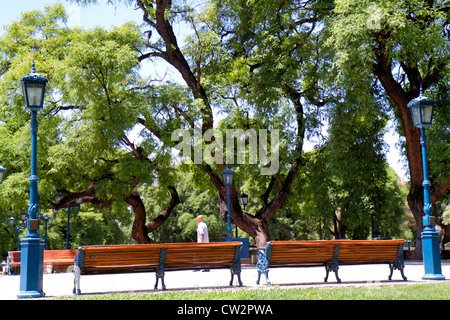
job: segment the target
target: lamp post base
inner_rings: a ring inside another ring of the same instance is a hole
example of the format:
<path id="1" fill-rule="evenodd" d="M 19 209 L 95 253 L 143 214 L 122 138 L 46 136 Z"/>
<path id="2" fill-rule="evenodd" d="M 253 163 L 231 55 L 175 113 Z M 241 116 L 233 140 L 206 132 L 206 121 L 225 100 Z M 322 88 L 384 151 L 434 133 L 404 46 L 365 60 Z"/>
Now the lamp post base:
<path id="1" fill-rule="evenodd" d="M 422 280 L 445 280 L 445 276 L 444 276 L 441 274 L 426 274 L 422 276 Z"/>
<path id="2" fill-rule="evenodd" d="M 44 297 L 45 295 L 45 293 L 41 291 L 27 291 L 23 292 L 21 290 L 17 296 L 18 299 L 38 298 Z"/>
<path id="3" fill-rule="evenodd" d="M 421 278 L 424 280 L 443 280 L 446 278 L 442 275 L 441 262 L 439 243 L 439 233 L 431 226 L 426 226 L 422 234 L 423 260 L 425 271 L 425 275 Z"/>
<path id="4" fill-rule="evenodd" d="M 43 289 L 43 267 L 44 245 L 44 240 L 38 237 L 36 238 L 29 237 L 22 239 L 21 245 L 21 256 L 20 279 L 20 290 L 17 296 L 19 298 L 36 298 L 45 296 Z"/>

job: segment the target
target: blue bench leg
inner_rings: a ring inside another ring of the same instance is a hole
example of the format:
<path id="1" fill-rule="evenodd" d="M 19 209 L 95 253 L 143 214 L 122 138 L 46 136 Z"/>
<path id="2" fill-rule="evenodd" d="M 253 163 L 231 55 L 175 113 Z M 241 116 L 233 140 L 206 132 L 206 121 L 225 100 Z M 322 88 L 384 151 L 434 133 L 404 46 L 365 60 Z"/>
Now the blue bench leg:
<path id="1" fill-rule="evenodd" d="M 268 274 L 269 270 L 262 271 L 258 270 L 258 278 L 256 284 L 260 285 L 260 280 L 261 274 L 265 274 L 266 284 L 271 285 L 271 284 L 268 278 Z"/>
<path id="2" fill-rule="evenodd" d="M 260 281 L 261 274 L 264 274 L 266 279 L 266 284 L 271 285 L 271 284 L 268 278 L 269 267 L 269 263 L 266 257 L 266 252 L 265 254 L 264 250 L 259 250 L 258 255 L 258 260 L 256 265 L 258 274 L 257 284 L 259 285 Z"/>
<path id="3" fill-rule="evenodd" d="M 268 269 L 265 273 L 266 284 L 267 283 L 269 285 L 271 285 L 271 282 L 269 281 L 268 274 L 269 270 Z"/>

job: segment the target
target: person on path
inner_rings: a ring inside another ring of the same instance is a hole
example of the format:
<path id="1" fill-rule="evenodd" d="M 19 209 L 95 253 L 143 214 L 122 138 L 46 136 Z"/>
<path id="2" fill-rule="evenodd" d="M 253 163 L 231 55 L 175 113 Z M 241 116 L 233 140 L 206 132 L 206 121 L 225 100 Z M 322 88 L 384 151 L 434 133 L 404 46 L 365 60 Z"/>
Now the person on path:
<path id="1" fill-rule="evenodd" d="M 209 242 L 209 238 L 208 229 L 206 224 L 203 220 L 203 216 L 201 215 L 200 214 L 197 218 L 198 225 L 197 230 L 197 242 L 200 243 L 207 243 Z"/>
<path id="2" fill-rule="evenodd" d="M 203 216 L 201 215 L 200 214 L 197 218 L 198 225 L 197 230 L 197 242 L 200 243 L 208 243 L 209 241 L 209 237 L 208 230 L 207 226 L 205 222 L 203 222 Z M 211 270 L 207 269 L 203 269 L 202 272 L 208 272 Z"/>

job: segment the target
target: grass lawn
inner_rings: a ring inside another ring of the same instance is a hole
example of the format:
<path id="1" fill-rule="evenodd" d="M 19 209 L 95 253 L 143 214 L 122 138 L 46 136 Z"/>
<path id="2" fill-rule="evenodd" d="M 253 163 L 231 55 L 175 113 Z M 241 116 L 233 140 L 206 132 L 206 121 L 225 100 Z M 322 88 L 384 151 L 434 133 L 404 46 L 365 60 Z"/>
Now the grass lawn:
<path id="1" fill-rule="evenodd" d="M 330 287 L 298 288 L 283 288 L 275 286 L 261 289 L 200 290 L 192 291 L 176 291 L 149 293 L 122 293 L 98 295 L 86 295 L 60 298 L 60 299 L 79 300 L 450 300 L 450 282 L 448 281 L 419 284 L 374 285 L 355 287 Z"/>

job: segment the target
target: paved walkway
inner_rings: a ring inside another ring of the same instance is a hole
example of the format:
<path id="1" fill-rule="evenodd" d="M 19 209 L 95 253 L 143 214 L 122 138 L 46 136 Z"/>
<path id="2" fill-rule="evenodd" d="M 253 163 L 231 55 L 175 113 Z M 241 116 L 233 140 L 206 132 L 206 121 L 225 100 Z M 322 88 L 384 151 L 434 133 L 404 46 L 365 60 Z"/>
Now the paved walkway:
<path id="1" fill-rule="evenodd" d="M 272 268 L 269 273 L 269 279 L 273 285 L 289 288 L 299 286 L 349 286 L 396 284 L 412 284 L 430 282 L 421 279 L 424 273 L 423 262 L 405 261 L 405 274 L 409 281 L 403 281 L 399 271 L 395 270 L 393 276 L 393 281 L 388 281 L 389 269 L 388 264 L 370 265 L 362 265 L 340 266 L 339 273 L 342 283 L 337 285 L 334 273 L 330 273 L 328 283 L 323 282 L 325 271 L 325 267 L 295 268 Z M 102 275 L 86 275 L 81 277 L 81 289 L 84 294 L 123 292 L 158 292 L 162 290 L 153 290 L 155 279 L 155 273 L 145 273 Z M 168 290 L 224 289 L 229 288 L 230 271 L 226 269 L 219 269 L 208 272 L 180 271 L 172 271 L 166 272 L 165 283 Z M 44 274 L 44 291 L 47 297 L 71 296 L 73 287 L 73 274 L 69 273 Z M 17 299 L 20 285 L 20 275 L 0 275 L 0 300 L 8 300 Z M 255 266 L 243 266 L 241 276 L 242 281 L 245 289 L 265 288 L 265 279 L 262 275 L 261 285 L 256 285 L 257 273 Z M 442 272 L 446 279 L 441 281 L 450 281 L 450 260 L 442 260 Z M 235 286 L 237 281 L 235 276 Z"/>

